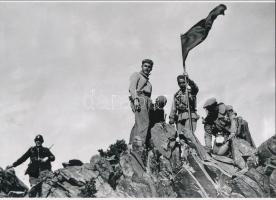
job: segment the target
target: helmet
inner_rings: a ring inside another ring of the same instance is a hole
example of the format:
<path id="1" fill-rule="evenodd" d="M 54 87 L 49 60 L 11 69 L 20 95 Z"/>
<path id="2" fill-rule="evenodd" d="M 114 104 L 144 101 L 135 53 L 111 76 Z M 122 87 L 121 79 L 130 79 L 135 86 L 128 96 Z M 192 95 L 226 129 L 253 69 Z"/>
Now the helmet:
<path id="1" fill-rule="evenodd" d="M 165 104 L 166 106 L 167 100 L 165 96 L 158 96 L 156 99 L 156 103 L 157 101 L 160 108 L 164 108 Z"/>
<path id="2" fill-rule="evenodd" d="M 37 141 L 41 141 L 43 144 L 44 141 L 43 136 L 39 134 L 39 135 L 36 136 L 34 140 L 36 142 Z"/>
<path id="3" fill-rule="evenodd" d="M 230 105 L 226 105 L 226 110 L 229 111 L 233 111 L 233 107 Z"/>
<path id="4" fill-rule="evenodd" d="M 213 98 L 208 99 L 205 103 L 203 107 L 204 108 L 211 107 L 209 106 L 217 105 L 217 101 L 216 98 L 212 97 Z"/>

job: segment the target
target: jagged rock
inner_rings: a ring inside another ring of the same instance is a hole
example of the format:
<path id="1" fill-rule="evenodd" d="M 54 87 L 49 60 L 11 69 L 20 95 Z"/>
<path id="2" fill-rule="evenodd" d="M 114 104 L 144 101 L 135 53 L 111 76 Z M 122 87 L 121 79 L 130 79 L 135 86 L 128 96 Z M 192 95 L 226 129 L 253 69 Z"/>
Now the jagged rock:
<path id="1" fill-rule="evenodd" d="M 275 197 L 276 191 L 276 172 L 272 165 L 268 165 L 266 161 L 274 156 L 274 145 L 273 138 L 261 145 L 258 151 L 258 155 L 265 155 L 266 159 L 262 161 L 260 166 L 246 168 L 241 171 L 235 166 L 233 160 L 230 158 L 215 156 L 207 161 L 201 160 L 194 150 L 190 148 L 188 156 L 181 160 L 179 147 L 173 148 L 168 151 L 164 148 L 167 144 L 169 137 L 173 137 L 173 132 L 168 125 L 160 124 L 153 128 L 152 140 L 153 148 L 148 153 L 146 158 L 144 154 L 138 146 L 130 150 L 124 150 L 114 156 L 111 150 L 107 152 L 101 151 L 103 155 L 96 155 L 91 158 L 90 163 L 86 163 L 81 166 L 67 166 L 52 173 L 42 182 L 42 197 L 82 197 L 83 190 L 89 181 L 95 184 L 95 192 L 94 197 L 109 198 L 116 197 L 120 197 L 124 198 L 129 197 L 135 198 L 158 197 L 172 198 L 179 197 L 218 197 L 222 198 L 226 197 L 230 198 L 255 197 Z M 117 149 L 123 149 L 115 145 L 111 147 Z M 121 140 L 118 144 L 122 145 L 124 144 Z M 2 192 L 2 196 L 8 194 Z"/>
<path id="2" fill-rule="evenodd" d="M 275 198 L 276 196 L 276 169 L 274 169 L 270 177 L 270 181 L 269 179 L 270 183 L 270 197 Z"/>
<path id="3" fill-rule="evenodd" d="M 153 146 L 153 148 L 161 154 L 168 159 L 170 159 L 173 151 L 174 150 L 176 134 L 175 128 L 171 125 L 164 123 L 158 123 L 154 125 L 154 126 L 151 130 L 151 139 Z"/>
<path id="4" fill-rule="evenodd" d="M 0 197 L 22 197 L 26 195 L 28 190 L 28 188 L 16 175 L 14 169 L 3 170 L 0 166 Z"/>
<path id="5" fill-rule="evenodd" d="M 111 186 L 107 183 L 105 179 L 106 177 L 106 173 L 100 174 L 104 171 L 97 171 L 92 164 L 88 163 L 79 166 L 69 166 L 65 168 L 55 171 L 52 176 L 47 177 L 47 179 L 43 181 L 42 188 L 42 197 L 81 197 L 81 191 L 84 187 L 85 183 L 94 178 L 97 192 L 95 196 L 103 198 L 106 197 L 125 197 L 126 195 L 121 194 L 114 191 Z"/>
<path id="6" fill-rule="evenodd" d="M 128 196 L 133 197 L 141 197 L 139 198 L 148 197 L 153 197 L 157 196 L 156 190 L 154 186 L 154 182 L 152 178 L 146 173 L 146 170 L 138 154 L 135 154 L 135 152 L 130 152 L 130 153 L 123 155 L 120 160 L 120 165 L 122 169 L 123 176 L 122 177 L 119 181 L 118 183 L 117 190 L 122 192 L 127 193 Z"/>

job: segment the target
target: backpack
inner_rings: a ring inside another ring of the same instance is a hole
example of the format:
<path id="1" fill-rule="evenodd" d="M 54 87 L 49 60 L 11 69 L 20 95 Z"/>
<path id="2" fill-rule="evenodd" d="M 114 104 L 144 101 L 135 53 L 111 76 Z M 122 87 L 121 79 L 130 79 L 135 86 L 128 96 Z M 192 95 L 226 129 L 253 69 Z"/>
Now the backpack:
<path id="1" fill-rule="evenodd" d="M 248 125 L 248 122 L 241 117 L 239 117 L 241 116 L 237 117 L 237 125 L 238 123 L 237 132 L 237 136 L 242 139 L 246 140 L 252 147 L 256 148 L 255 144 L 251 136 Z"/>

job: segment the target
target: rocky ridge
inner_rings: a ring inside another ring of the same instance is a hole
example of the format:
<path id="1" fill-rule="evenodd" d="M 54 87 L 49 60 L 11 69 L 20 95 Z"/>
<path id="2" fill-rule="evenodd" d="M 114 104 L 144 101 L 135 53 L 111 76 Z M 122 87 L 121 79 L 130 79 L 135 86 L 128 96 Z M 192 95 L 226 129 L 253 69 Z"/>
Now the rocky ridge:
<path id="1" fill-rule="evenodd" d="M 275 135 L 258 147 L 259 162 L 259 166 L 251 166 L 248 163 L 248 168 L 240 171 L 233 165 L 233 160 L 222 156 L 217 156 L 213 155 L 210 161 L 203 161 L 199 158 L 194 150 L 188 147 L 186 149 L 189 153 L 185 160 L 179 159 L 179 148 L 175 148 L 174 141 L 169 140 L 175 131 L 168 125 L 163 123 L 155 126 L 152 131 L 152 148 L 150 152 L 145 153 L 139 144 L 134 144 L 131 149 L 127 146 L 123 140 L 119 140 L 105 151 L 99 149 L 99 154 L 92 156 L 90 163 L 72 162 L 55 171 L 44 179 L 41 183 L 41 191 L 42 197 L 123 197 L 168 197 L 172 198 L 177 197 L 249 197 L 253 198 L 264 197 L 276 197 L 276 172 L 275 168 L 276 144 L 276 137 Z M 28 189 L 16 176 L 14 170 L 4 170 L 0 168 L 0 197 L 10 197 L 23 196 L 27 197 Z"/>

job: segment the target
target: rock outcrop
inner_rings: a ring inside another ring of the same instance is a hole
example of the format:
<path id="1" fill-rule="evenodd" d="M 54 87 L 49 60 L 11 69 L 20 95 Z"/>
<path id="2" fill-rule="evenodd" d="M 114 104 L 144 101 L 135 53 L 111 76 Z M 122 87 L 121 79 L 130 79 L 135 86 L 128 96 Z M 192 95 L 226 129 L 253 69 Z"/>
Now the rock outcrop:
<path id="1" fill-rule="evenodd" d="M 0 197 L 22 197 L 26 195 L 28 190 L 28 187 L 19 179 L 17 177 L 14 170 L 13 169 L 5 170 L 4 169 L 0 167 Z"/>
<path id="2" fill-rule="evenodd" d="M 202 161 L 197 155 L 196 151 L 190 148 L 186 149 L 189 153 L 187 157 L 183 160 L 179 155 L 184 150 L 174 144 L 177 142 L 173 140 L 174 130 L 165 124 L 160 124 L 153 128 L 151 142 L 151 148 L 146 151 L 137 144 L 134 144 L 132 148 L 128 148 L 123 140 L 119 140 L 115 144 L 111 145 L 107 151 L 99 150 L 99 155 L 93 155 L 89 163 L 83 163 L 77 160 L 70 161 L 61 168 L 48 175 L 41 183 L 41 191 L 42 197 L 98 197 L 102 198 L 109 197 L 138 197 L 142 198 L 153 197 L 166 197 L 170 198 L 179 197 L 226 197 L 230 198 L 251 197 L 255 198 L 264 197 L 276 197 L 276 172 L 275 167 L 276 145 L 276 136 L 272 137 L 261 145 L 258 149 L 257 154 L 260 159 L 258 167 L 248 161 L 248 167 L 241 171 L 235 166 L 232 159 L 221 156 L 212 155 L 212 159 L 208 161 Z M 27 195 L 28 188 L 15 176 L 14 171 L 7 171 L 0 169 L 1 191 L 1 197 Z M 166 132 L 168 137 L 164 135 Z"/>

